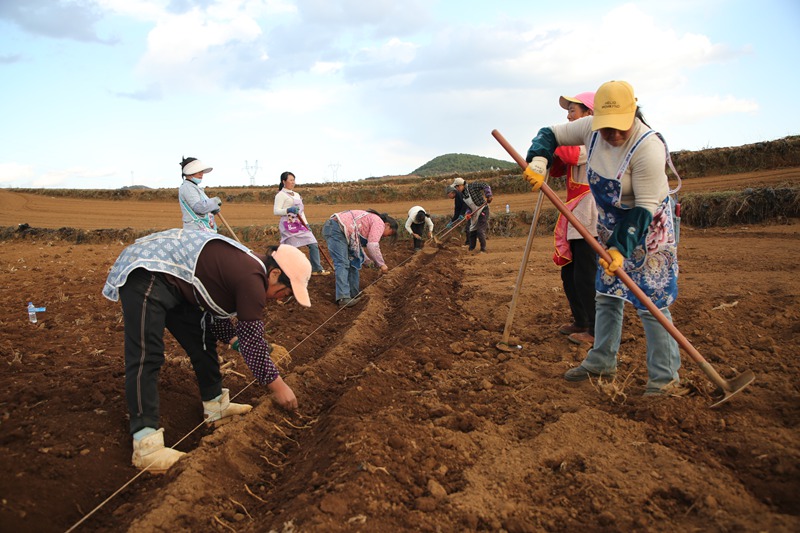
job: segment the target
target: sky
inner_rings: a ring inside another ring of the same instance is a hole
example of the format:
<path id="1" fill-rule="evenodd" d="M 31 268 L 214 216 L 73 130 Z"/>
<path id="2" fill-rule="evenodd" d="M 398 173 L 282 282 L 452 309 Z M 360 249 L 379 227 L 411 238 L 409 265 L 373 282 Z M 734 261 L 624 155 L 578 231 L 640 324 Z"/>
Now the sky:
<path id="1" fill-rule="evenodd" d="M 795 0 L 716 0 L 535 2 L 523 0 L 0 0 L 0 187 L 114 189 L 135 184 L 156 188 L 179 187 L 181 157 L 196 157 L 215 169 L 204 178 L 204 186 L 278 186 L 280 173 L 289 169 L 301 184 L 350 181 L 376 176 L 405 175 L 439 155 L 461 153 L 512 160 L 490 134 L 497 128 L 522 155 L 539 128 L 567 121 L 557 97 L 594 90 L 609 79 L 631 82 L 649 124 L 664 135 L 671 151 L 737 146 L 800 134 L 800 110 L 794 99 L 800 92 L 800 3 Z"/>

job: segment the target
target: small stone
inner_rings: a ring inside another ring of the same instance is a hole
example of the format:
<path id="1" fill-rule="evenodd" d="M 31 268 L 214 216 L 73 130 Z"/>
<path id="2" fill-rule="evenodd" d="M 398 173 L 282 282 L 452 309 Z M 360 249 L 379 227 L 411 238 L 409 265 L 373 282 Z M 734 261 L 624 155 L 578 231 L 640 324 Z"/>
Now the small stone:
<path id="1" fill-rule="evenodd" d="M 434 479 L 429 479 L 427 486 L 429 492 L 434 498 L 439 499 L 444 499 L 447 495 L 446 489 Z"/>

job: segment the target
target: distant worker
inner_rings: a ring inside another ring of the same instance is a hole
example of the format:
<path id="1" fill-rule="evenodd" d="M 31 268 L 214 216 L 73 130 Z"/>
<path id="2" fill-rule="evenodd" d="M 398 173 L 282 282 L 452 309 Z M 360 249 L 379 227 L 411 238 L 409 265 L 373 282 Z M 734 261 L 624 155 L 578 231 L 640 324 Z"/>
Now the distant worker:
<path id="1" fill-rule="evenodd" d="M 391 236 L 396 241 L 398 221 L 386 214 L 371 210 L 349 210 L 333 214 L 323 226 L 323 233 L 335 268 L 335 296 L 337 304 L 341 307 L 351 307 L 356 304 L 360 291 L 360 269 L 368 258 L 380 268 L 381 273 L 386 273 L 389 269 L 383 258 L 380 247 L 381 238 Z"/>
<path id="2" fill-rule="evenodd" d="M 214 232 L 218 230 L 214 215 L 219 213 L 222 202 L 219 197 L 209 198 L 200 187 L 204 174 L 213 171 L 212 167 L 206 165 L 196 158 L 191 157 L 183 159 L 181 163 L 183 182 L 179 189 L 179 201 L 182 213 L 183 228 Z"/>
<path id="3" fill-rule="evenodd" d="M 429 214 L 420 206 L 413 206 L 408 212 L 408 216 L 406 220 L 405 227 L 406 231 L 413 236 L 413 248 L 415 252 L 421 250 L 424 244 L 424 236 L 427 232 L 428 238 L 433 238 L 434 225 Z"/>
<path id="4" fill-rule="evenodd" d="M 297 399 L 291 388 L 284 382 L 270 357 L 272 347 L 265 339 L 264 308 L 268 299 L 284 299 L 291 295 L 304 307 L 311 306 L 307 288 L 312 268 L 305 255 L 296 248 L 285 245 L 270 248 L 263 254 L 254 253 L 236 241 L 215 233 L 178 229 L 173 229 L 142 237 L 123 250 L 112 267 L 102 291 L 108 300 L 121 302 L 124 324 L 125 393 L 129 414 L 130 432 L 133 437 L 132 465 L 156 473 L 167 471 L 184 453 L 164 446 L 163 428 L 159 428 L 159 402 L 158 383 L 159 371 L 164 362 L 164 329 L 168 330 L 187 353 L 196 377 L 206 423 L 215 424 L 229 417 L 249 412 L 252 406 L 230 402 L 229 390 L 223 387 L 216 345 L 218 340 L 237 349 L 258 383 L 267 386 L 280 406 L 289 410 L 297 409 Z"/>
<path id="5" fill-rule="evenodd" d="M 452 185 L 458 192 L 465 204 L 471 211 L 471 218 L 469 222 L 469 251 L 474 251 L 479 241 L 480 245 L 480 253 L 486 253 L 486 232 L 488 228 L 488 222 L 490 214 L 488 204 L 491 204 L 493 198 L 491 188 L 488 184 L 482 182 L 468 183 L 461 177 L 454 179 Z"/>
<path id="6" fill-rule="evenodd" d="M 563 324 L 558 331 L 568 336 L 568 340 L 576 344 L 593 344 L 595 327 L 595 278 L 597 270 L 597 254 L 563 215 L 559 214 L 554 231 L 555 252 L 552 259 L 561 269 L 561 276 L 564 293 L 568 301 L 573 319 L 572 324 Z M 575 146 L 559 146 L 555 151 L 550 173 L 552 177 L 566 176 L 566 205 L 593 237 L 597 238 L 597 208 L 589 186 L 586 174 L 587 153 L 585 145 Z M 568 111 L 567 120 L 571 122 L 583 117 L 592 115 L 594 106 L 594 92 L 584 92 L 572 97 L 562 95 L 559 99 L 560 106 Z"/>
<path id="7" fill-rule="evenodd" d="M 275 195 L 273 213 L 281 217 L 279 221 L 280 243 L 298 247 L 307 246 L 309 251 L 309 257 L 312 267 L 312 275 L 328 276 L 331 272 L 323 268 L 320 261 L 320 252 L 318 242 L 310 228 L 304 213 L 304 204 L 299 193 L 295 192 L 296 177 L 293 173 L 287 171 L 280 175 L 279 192 Z"/>
<path id="8" fill-rule="evenodd" d="M 446 226 L 448 229 L 459 222 L 460 219 L 464 219 L 471 212 L 461 196 L 453 185 L 448 185 L 444 191 L 449 198 L 454 200 L 454 212 L 452 217 Z M 470 223 L 465 223 L 464 226 L 465 242 L 463 246 L 468 247 L 470 243 L 469 234 Z"/>

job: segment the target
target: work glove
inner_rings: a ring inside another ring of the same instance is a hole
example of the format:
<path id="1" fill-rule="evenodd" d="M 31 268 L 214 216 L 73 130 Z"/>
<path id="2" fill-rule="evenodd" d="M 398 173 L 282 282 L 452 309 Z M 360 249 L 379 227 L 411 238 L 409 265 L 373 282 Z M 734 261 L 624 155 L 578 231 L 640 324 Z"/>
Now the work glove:
<path id="1" fill-rule="evenodd" d="M 216 215 L 217 214 L 220 212 L 220 209 L 215 209 L 211 211 L 211 213 Z"/>
<path id="2" fill-rule="evenodd" d="M 210 199 L 218 205 L 216 206 L 221 206 L 222 204 L 222 200 L 218 197 L 214 197 Z"/>
<path id="3" fill-rule="evenodd" d="M 454 223 L 455 222 L 451 221 L 446 224 L 445 229 L 448 229 L 452 227 Z"/>
<path id="4" fill-rule="evenodd" d="M 616 275 L 616 271 L 621 267 L 625 258 L 616 248 L 609 248 L 608 252 L 612 259 L 610 264 L 605 261 L 602 257 L 598 259 L 600 264 L 603 267 L 607 275 L 612 276 Z"/>
<path id="5" fill-rule="evenodd" d="M 547 159 L 540 156 L 535 156 L 524 171 L 525 179 L 533 186 L 531 191 L 535 192 L 540 189 L 545 180 L 545 175 L 547 171 Z"/>
<path id="6" fill-rule="evenodd" d="M 494 196 L 489 196 L 487 197 L 486 198 L 486 203 L 488 204 L 492 203 L 493 197 Z"/>
<path id="7" fill-rule="evenodd" d="M 470 220 L 472 216 L 472 213 L 468 213 L 463 217 L 467 220 Z"/>
<path id="8" fill-rule="evenodd" d="M 286 209 L 287 213 L 293 214 L 296 215 L 299 213 L 299 208 L 296 206 L 292 206 Z"/>

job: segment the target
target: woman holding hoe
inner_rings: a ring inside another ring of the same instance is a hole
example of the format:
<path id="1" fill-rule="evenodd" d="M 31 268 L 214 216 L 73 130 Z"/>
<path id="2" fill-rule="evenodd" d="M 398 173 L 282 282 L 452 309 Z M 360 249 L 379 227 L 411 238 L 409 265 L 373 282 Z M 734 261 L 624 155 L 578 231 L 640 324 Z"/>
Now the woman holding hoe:
<path id="1" fill-rule="evenodd" d="M 677 297 L 678 262 L 669 188 L 665 168 L 669 153 L 664 140 L 647 125 L 637 103 L 632 86 L 625 81 L 609 81 L 596 90 L 594 101 L 594 115 L 571 122 L 541 129 L 533 140 L 526 159 L 530 164 L 525 171 L 526 179 L 538 190 L 557 146 L 584 144 L 588 150 L 587 174 L 590 187 L 598 208 L 598 235 L 612 259 L 610 264 L 602 259 L 596 275 L 596 321 L 593 347 L 579 366 L 566 372 L 565 380 L 582 381 L 592 377 L 615 376 L 622 329 L 624 301 L 628 301 L 636 307 L 646 335 L 648 379 L 645 394 L 678 394 L 686 392 L 679 385 L 680 355 L 677 342 L 646 308 L 615 275 L 621 267 L 670 321 L 669 307 Z"/>
<path id="2" fill-rule="evenodd" d="M 560 326 L 559 332 L 568 336 L 568 340 L 576 344 L 593 344 L 595 324 L 595 292 L 594 283 L 597 266 L 596 253 L 580 234 L 562 215 L 558 216 L 554 233 L 555 252 L 552 259 L 561 269 L 562 284 L 573 318 L 573 323 Z M 588 183 L 586 173 L 586 146 L 560 146 L 555 150 L 550 175 L 554 177 L 566 176 L 567 195 L 565 204 L 593 236 L 597 237 L 597 208 Z M 559 99 L 560 106 L 567 111 L 567 119 L 570 123 L 582 117 L 593 115 L 594 92 L 584 92 L 572 97 L 562 95 Z"/>
<path id="3" fill-rule="evenodd" d="M 301 195 L 294 191 L 296 179 L 294 174 L 287 171 L 280 175 L 279 192 L 275 195 L 273 214 L 281 217 L 279 221 L 280 243 L 296 247 L 307 246 L 309 251 L 309 257 L 312 267 L 312 275 L 321 275 L 326 276 L 331 273 L 322 267 L 320 260 L 320 252 L 317 240 L 310 229 L 304 213 L 304 206 Z"/>
<path id="4" fill-rule="evenodd" d="M 182 159 L 181 163 L 183 182 L 179 189 L 179 202 L 182 213 L 183 228 L 212 232 L 217 232 L 217 226 L 214 215 L 219 213 L 222 202 L 218 197 L 209 198 L 200 187 L 204 174 L 213 171 L 212 167 L 206 165 L 196 158 L 191 157 Z"/>

